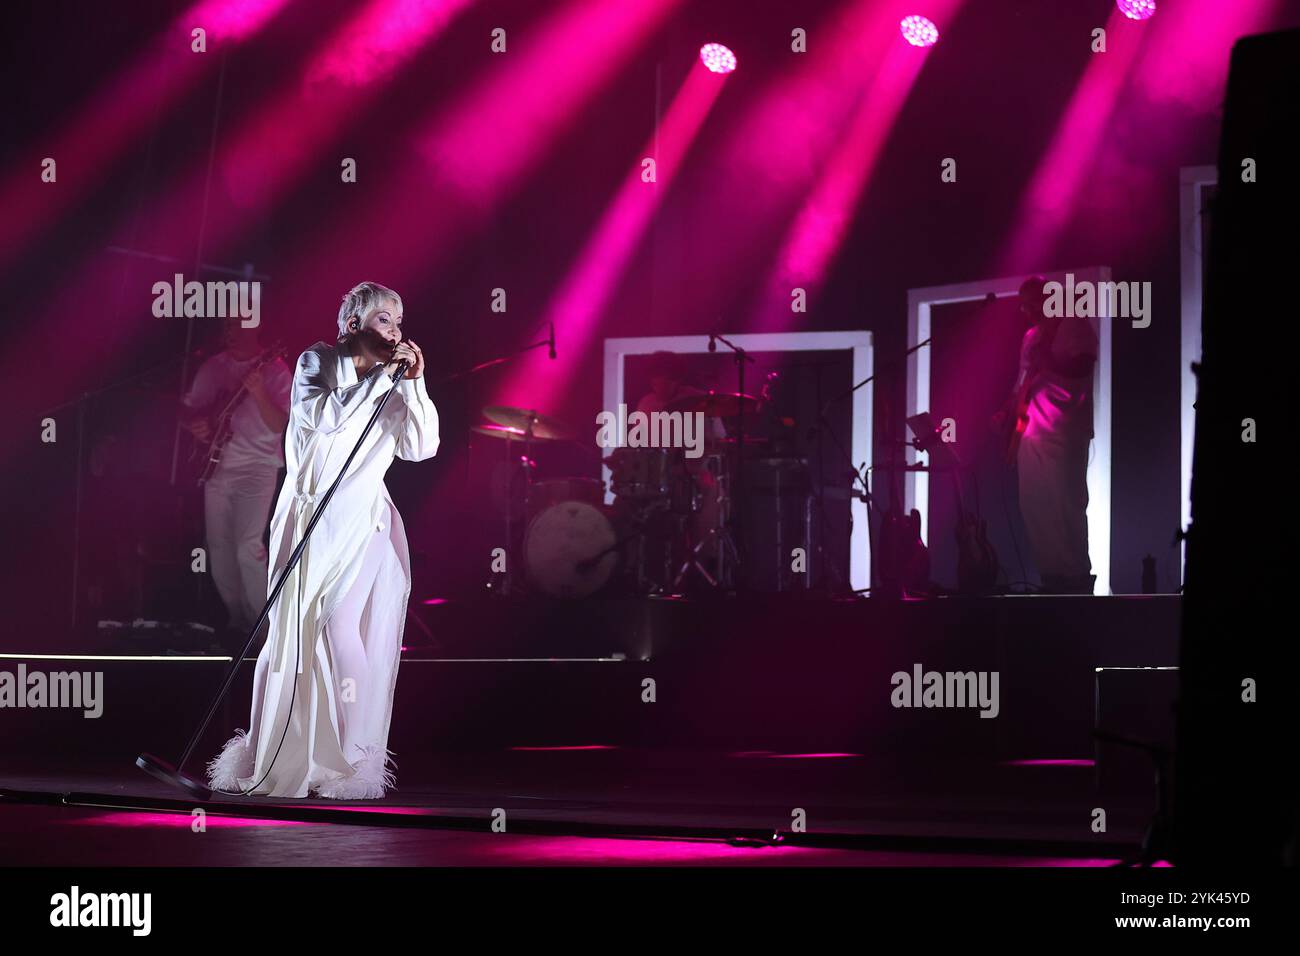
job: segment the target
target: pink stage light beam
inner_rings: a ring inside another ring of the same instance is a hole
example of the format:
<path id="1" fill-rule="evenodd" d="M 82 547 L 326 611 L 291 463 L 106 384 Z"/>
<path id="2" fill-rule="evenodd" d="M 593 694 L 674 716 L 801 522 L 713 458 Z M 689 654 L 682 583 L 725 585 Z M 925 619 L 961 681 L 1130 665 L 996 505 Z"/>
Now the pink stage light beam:
<path id="1" fill-rule="evenodd" d="M 243 42 L 259 30 L 287 5 L 288 0 L 203 0 L 175 18 L 128 69 L 105 86 L 56 132 L 37 143 L 10 170 L 0 191 L 0 208 L 6 212 L 0 220 L 0 265 L 5 262 L 96 184 L 126 147 L 141 136 L 156 115 L 185 96 L 203 74 L 218 65 L 221 44 Z M 191 53 L 191 29 L 204 27 L 210 44 L 206 54 Z M 54 184 L 40 182 L 40 164 L 45 157 L 56 159 L 58 179 Z"/>
<path id="2" fill-rule="evenodd" d="M 1022 200 L 1012 236 L 1004 250 L 998 270 L 1003 274 L 1041 269 L 1051 262 L 1056 238 L 1085 207 L 1081 197 L 1089 175 L 1104 165 L 1109 175 L 1145 175 L 1140 158 L 1126 156 L 1122 147 L 1111 143 L 1112 135 L 1124 140 L 1140 136 L 1143 141 L 1168 152 L 1202 116 L 1216 109 L 1222 98 L 1231 46 L 1238 37 L 1269 28 L 1288 0 L 1242 0 L 1230 4 L 1217 0 L 1187 0 L 1162 8 L 1160 15 L 1145 22 L 1133 22 L 1117 6 L 1106 24 L 1110 52 L 1094 55 Z M 1151 109 L 1162 108 L 1172 119 L 1153 129 L 1150 123 Z"/>
<path id="3" fill-rule="evenodd" d="M 603 0 L 577 0 L 554 15 L 531 36 L 510 35 L 518 50 L 499 56 L 499 64 L 468 95 L 430 119 L 414 137 L 415 160 L 396 176 L 382 198 L 352 199 L 337 217 L 346 227 L 324 233 L 297 256 L 283 277 L 277 276 L 277 294 L 301 308 L 333 309 L 341 292 L 330 285 L 322 287 L 321 278 L 374 272 L 398 287 L 413 276 L 434 270 L 468 230 L 479 228 L 515 191 L 526 173 L 579 116 L 584 108 L 634 56 L 637 49 L 682 0 L 632 0 L 614 5 Z M 394 229 L 394 210 L 400 210 L 400 226 Z M 367 237 L 360 249 L 355 236 Z M 583 56 L 573 54 L 582 45 Z"/>
<path id="4" fill-rule="evenodd" d="M 828 159 L 841 143 L 865 89 L 880 64 L 896 46 L 924 57 L 925 53 L 907 45 L 899 32 L 900 18 L 915 11 L 914 0 L 854 0 L 835 7 L 810 27 L 809 37 L 820 37 L 815 54 L 789 56 L 787 65 L 750 98 L 742 113 L 718 133 L 716 147 L 696 160 L 702 172 L 692 178 L 692 189 L 672 201 L 689 205 L 690 219 L 711 224 L 708 242 L 691 239 L 691 262 L 710 276 L 709 283 L 693 283 L 689 298 L 672 286 L 664 289 L 660 307 L 667 313 L 686 316 L 716 316 L 735 308 L 735 288 L 751 288 L 752 277 L 772 268 L 785 230 L 825 171 Z"/>
<path id="5" fill-rule="evenodd" d="M 1162 7 L 1159 16 L 1139 28 L 1152 31 L 1136 69 L 1134 84 L 1139 93 L 1154 104 L 1204 112 L 1218 110 L 1225 89 L 1230 48 L 1237 38 L 1274 27 L 1279 17 L 1294 0 L 1236 0 L 1228 4 L 1220 0 L 1182 0 Z"/>
<path id="6" fill-rule="evenodd" d="M 317 157 L 322 146 L 343 127 L 348 117 L 384 88 L 383 81 L 421 50 L 472 0 L 374 0 L 337 31 L 307 65 L 305 90 L 287 89 L 274 98 L 221 147 L 214 165 L 214 175 L 225 182 L 239 202 L 210 207 L 204 236 L 205 258 L 220 259 L 225 244 L 248 222 L 264 211 L 292 175 Z M 200 163 L 145 211 L 133 229 L 137 244 L 164 250 L 183 247 L 182 257 L 191 252 L 207 171 L 205 163 Z M 86 312 L 85 289 L 101 287 L 91 276 L 101 270 L 98 255 L 78 267 L 77 276 L 59 294 L 49 310 L 54 328 L 33 326 L 32 336 L 77 337 Z M 67 372 L 70 379 L 105 359 L 102 349 L 86 348 L 71 352 Z M 122 348 L 129 344 L 131 329 L 117 329 L 116 340 Z M 14 359 L 0 364 L 0 374 L 7 374 L 24 347 L 13 351 Z M 160 265 L 158 279 L 169 279 L 174 269 Z M 368 50 L 365 57 L 357 56 L 359 47 Z"/>
<path id="7" fill-rule="evenodd" d="M 516 364 L 513 374 L 499 394 L 499 402 L 521 402 L 527 407 L 545 407 L 568 385 L 596 335 L 602 315 L 630 259 L 639 244 L 723 86 L 727 72 L 710 68 L 702 61 L 692 67 L 665 114 L 657 132 L 658 150 L 656 155 L 656 133 L 651 133 L 623 183 L 544 312 L 547 322 L 553 323 L 562 345 L 554 362 L 539 353 Z M 656 181 L 648 184 L 641 179 L 643 157 L 655 158 Z"/>
<path id="8" fill-rule="evenodd" d="M 796 314 L 791 311 L 792 291 L 801 287 L 811 299 L 816 293 L 840 248 L 881 153 L 938 36 L 936 25 L 924 17 L 909 16 L 902 21 L 902 40 L 890 44 L 854 110 L 846 135 L 832 152 L 822 172 L 787 231 L 761 299 L 753 311 L 763 331 L 790 327 Z M 962 0 L 945 0 L 931 4 L 931 12 L 950 21 Z"/>
<path id="9" fill-rule="evenodd" d="M 449 113 L 428 124 L 418 146 L 430 169 L 453 183 L 461 193 L 483 206 L 498 200 L 575 119 L 586 105 L 619 68 L 626 67 L 636 48 L 681 0 L 633 0 L 617 4 L 585 0 L 554 19 L 540 36 L 530 40 L 526 49 L 514 55 L 491 80 Z"/>
<path id="10" fill-rule="evenodd" d="M 1118 9 L 1112 10 L 1105 27 L 1109 52 L 1094 54 L 1021 201 L 1012 238 L 1004 249 L 998 274 L 1006 274 L 1041 268 L 1050 260 L 1056 237 L 1071 216 L 1088 172 L 1102 144 L 1105 131 L 1149 31 L 1129 21 Z"/>
<path id="11" fill-rule="evenodd" d="M 209 210 L 204 236 L 205 256 L 220 259 L 223 247 L 251 221 L 257 221 L 308 165 L 321 162 L 329 144 L 343 132 L 347 122 L 385 89 L 387 80 L 433 41 L 473 0 L 374 0 L 336 31 L 306 66 L 302 88 L 284 89 L 270 99 L 220 148 L 214 171 L 235 202 Z M 171 188 L 166 199 L 148 212 L 133 230 L 143 242 L 166 249 L 180 236 L 192 233 L 196 199 L 204 190 L 206 164 L 197 164 L 182 183 Z M 339 158 L 330 156 L 332 167 Z"/>

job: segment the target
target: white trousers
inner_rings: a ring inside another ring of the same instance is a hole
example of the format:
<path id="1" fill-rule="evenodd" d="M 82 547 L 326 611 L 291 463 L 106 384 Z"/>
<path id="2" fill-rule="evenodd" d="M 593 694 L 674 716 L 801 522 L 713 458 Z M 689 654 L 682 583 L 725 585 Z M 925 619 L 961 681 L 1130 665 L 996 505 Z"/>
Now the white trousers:
<path id="1" fill-rule="evenodd" d="M 376 679 L 377 663 L 387 663 L 393 652 L 391 639 L 378 641 L 385 646 L 372 648 L 367 646 L 364 636 L 367 630 L 362 624 L 381 568 L 391 554 L 396 561 L 395 550 L 387 533 L 377 532 L 372 535 L 356 579 L 325 625 L 324 633 L 334 685 L 342 750 L 346 760 L 355 761 L 366 746 L 386 747 L 383 719 L 390 703 L 388 681 Z M 372 661 L 371 654 L 383 656 L 383 661 Z M 389 515 L 385 528 L 392 523 Z"/>
<path id="2" fill-rule="evenodd" d="M 228 613 L 230 626 L 245 631 L 249 630 L 263 607 L 268 593 L 267 578 L 267 553 L 263 538 L 269 522 L 269 512 L 276 487 L 277 469 L 269 467 L 234 470 L 220 467 L 205 485 L 205 525 L 209 567 L 215 586 Z"/>
<path id="3" fill-rule="evenodd" d="M 1087 507 L 1088 503 L 1087 472 L 1089 439 L 1041 440 L 1027 435 L 1020 445 L 1017 458 L 1020 509 L 1035 562 L 1042 578 L 1062 578 L 1077 582 L 1088 577 L 1091 571 L 1088 542 Z"/>

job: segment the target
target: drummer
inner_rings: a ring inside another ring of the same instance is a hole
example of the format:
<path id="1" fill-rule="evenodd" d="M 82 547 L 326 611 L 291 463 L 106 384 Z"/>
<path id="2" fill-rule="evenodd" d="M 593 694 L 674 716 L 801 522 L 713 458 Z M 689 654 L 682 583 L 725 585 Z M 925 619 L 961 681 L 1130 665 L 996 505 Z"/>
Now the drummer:
<path id="1" fill-rule="evenodd" d="M 650 391 L 643 395 L 637 404 L 636 411 L 648 414 L 667 411 L 673 401 L 687 396 L 708 394 L 703 390 L 684 383 L 684 368 L 681 356 L 669 351 L 656 351 L 649 356 Z M 716 416 L 710 416 L 705 419 L 705 441 L 725 438 L 726 433 L 722 420 Z"/>
<path id="2" fill-rule="evenodd" d="M 683 360 L 679 354 L 668 351 L 658 351 L 650 354 L 648 366 L 651 388 L 638 402 L 636 411 L 650 413 L 667 411 L 671 403 L 684 397 L 708 394 L 705 390 L 686 384 Z M 685 465 L 699 490 L 699 511 L 692 516 L 693 532 L 696 540 L 703 540 L 709 529 L 717 526 L 720 518 L 721 500 L 721 489 L 716 478 L 700 460 L 685 459 Z M 706 446 L 713 445 L 727 436 L 723 420 L 717 416 L 705 416 L 704 437 Z M 702 557 L 709 558 L 715 555 L 716 542 L 710 539 L 701 550 Z"/>

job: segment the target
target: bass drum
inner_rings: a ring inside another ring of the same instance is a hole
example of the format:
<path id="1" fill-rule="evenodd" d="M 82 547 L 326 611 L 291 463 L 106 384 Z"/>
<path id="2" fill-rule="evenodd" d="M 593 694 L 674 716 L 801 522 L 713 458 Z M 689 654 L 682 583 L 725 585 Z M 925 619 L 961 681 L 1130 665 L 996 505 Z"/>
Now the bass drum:
<path id="1" fill-rule="evenodd" d="M 613 526 L 601 509 L 582 501 L 564 501 L 545 508 L 530 522 L 525 538 L 524 557 L 529 580 L 542 593 L 561 598 L 580 598 L 589 596 L 604 586 L 613 575 L 618 558 L 614 548 L 616 537 Z"/>
<path id="2" fill-rule="evenodd" d="M 601 508 L 604 502 L 604 484 L 599 480 L 575 477 L 534 482 L 529 491 L 529 504 L 528 517 L 532 519 L 551 506 L 569 501 L 582 502 Z"/>

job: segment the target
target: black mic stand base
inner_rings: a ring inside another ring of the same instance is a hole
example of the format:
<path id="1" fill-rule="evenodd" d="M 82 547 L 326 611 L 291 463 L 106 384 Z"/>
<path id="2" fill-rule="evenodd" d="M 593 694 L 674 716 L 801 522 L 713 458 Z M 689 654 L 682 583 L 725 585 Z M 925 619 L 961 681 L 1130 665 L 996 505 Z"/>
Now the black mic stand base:
<path id="1" fill-rule="evenodd" d="M 165 760 L 148 753 L 143 753 L 136 758 L 135 765 L 160 781 L 174 787 L 184 790 L 201 802 L 210 801 L 213 791 L 204 784 L 186 774 Z"/>

